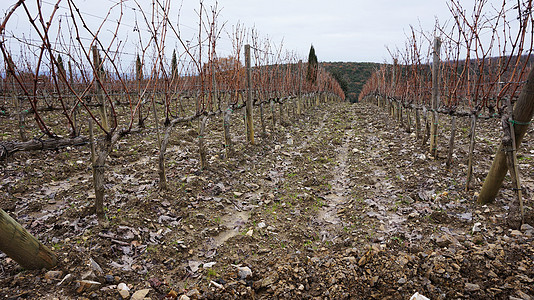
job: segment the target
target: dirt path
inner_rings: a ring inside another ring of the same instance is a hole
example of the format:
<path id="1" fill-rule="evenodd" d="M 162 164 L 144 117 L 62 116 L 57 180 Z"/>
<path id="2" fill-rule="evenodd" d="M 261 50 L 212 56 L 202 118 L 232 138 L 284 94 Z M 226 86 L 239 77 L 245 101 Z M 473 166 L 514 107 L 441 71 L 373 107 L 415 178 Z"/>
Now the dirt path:
<path id="1" fill-rule="evenodd" d="M 463 192 L 467 138 L 463 129 L 468 127 L 459 120 L 457 160 L 452 171 L 445 170 L 442 159 L 430 160 L 414 136 L 406 133 L 383 111 L 368 103 L 340 103 L 309 108 L 304 115 L 285 120 L 292 125 L 269 128 L 270 135 L 254 146 L 246 145 L 242 120 L 236 113 L 231 128 L 237 154 L 227 159 L 223 158 L 221 121 L 208 121 L 207 142 L 209 168 L 199 170 L 194 126 L 178 127 L 171 137 L 167 158 L 169 191 L 158 191 L 157 184 L 155 138 L 148 134 L 125 141 L 111 153 L 107 180 L 106 209 L 110 224 L 108 228 L 99 227 L 94 215 L 86 215 L 91 199 L 90 168 L 76 161 L 87 161 L 90 153 L 83 148 L 18 155 L 3 171 L 2 195 L 10 195 L 9 211 L 26 227 L 59 255 L 61 278 L 43 280 L 46 271 L 24 271 L 0 253 L 0 297 L 23 295 L 30 298 L 91 298 L 114 299 L 118 297 L 117 284 L 125 283 L 134 291 L 148 289 L 151 299 L 174 298 L 183 294 L 192 299 L 408 299 L 417 291 L 432 299 L 504 299 L 534 297 L 533 247 L 532 229 L 511 231 L 506 225 L 507 202 L 514 194 L 505 188 L 496 203 L 483 207 L 473 206 L 472 194 Z M 477 145 L 475 178 L 480 178 L 489 167 L 488 157 L 493 153 L 499 124 L 490 120 L 481 127 Z M 521 158 L 526 195 L 534 193 L 529 176 L 534 170 L 528 163 L 534 156 L 534 143 L 527 138 Z M 79 280 L 98 281 L 100 286 L 92 290 L 79 290 Z M 104 272 L 97 271 L 89 259 L 93 259 Z M 58 284 L 68 275 L 75 280 Z M 66 208 L 49 211 L 58 203 Z M 448 132 L 444 120 L 441 134 Z M 50 217 L 42 217 L 42 208 Z"/>
<path id="2" fill-rule="evenodd" d="M 321 231 L 323 241 L 327 240 L 332 241 L 339 237 L 339 233 L 342 229 L 344 227 L 341 219 L 338 217 L 339 209 L 345 206 L 351 192 L 348 184 L 350 180 L 347 163 L 349 148 L 351 144 L 354 133 L 353 129 L 349 129 L 344 132 L 344 138 L 342 144 L 335 149 L 337 155 L 335 160 L 337 164 L 331 170 L 333 178 L 329 183 L 331 186 L 331 192 L 324 197 L 325 203 L 318 215 L 319 223 L 324 224 L 325 229 Z"/>

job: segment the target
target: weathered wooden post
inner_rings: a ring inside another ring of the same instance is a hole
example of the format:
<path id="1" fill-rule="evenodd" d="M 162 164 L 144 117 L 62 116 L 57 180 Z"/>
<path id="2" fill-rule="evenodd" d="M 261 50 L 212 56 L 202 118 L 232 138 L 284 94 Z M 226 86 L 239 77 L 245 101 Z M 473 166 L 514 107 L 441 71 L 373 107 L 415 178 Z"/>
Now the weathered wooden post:
<path id="1" fill-rule="evenodd" d="M 420 114 L 419 109 L 417 106 L 415 109 L 415 119 L 416 135 L 416 139 L 419 139 L 420 137 L 421 126 L 420 121 Z"/>
<path id="2" fill-rule="evenodd" d="M 260 91 L 257 91 L 257 97 L 259 102 L 260 114 L 260 119 L 262 131 L 262 137 L 264 138 L 267 136 L 266 129 L 264 114 L 263 107 L 264 102 L 263 101 L 263 93 L 260 93 Z"/>
<path id="3" fill-rule="evenodd" d="M 38 269 L 45 268 L 49 269 L 54 267 L 57 263 L 57 256 L 48 248 L 38 241 L 34 236 L 29 233 L 16 221 L 7 214 L 4 210 L 0 209 L 0 251 L 1 251 L 14 260 L 26 269 Z"/>
<path id="4" fill-rule="evenodd" d="M 452 161 L 452 157 L 454 150 L 454 143 L 456 132 L 456 115 L 452 115 L 451 118 L 451 135 L 449 141 L 448 154 L 446 163 L 446 167 L 449 169 L 450 169 Z"/>
<path id="5" fill-rule="evenodd" d="M 399 106 L 398 108 L 397 102 L 395 98 L 396 81 L 397 73 L 397 60 L 395 57 L 393 60 L 393 66 L 391 82 L 391 89 L 392 107 L 391 114 L 394 120 L 397 119 L 398 121 L 398 112 Z"/>
<path id="6" fill-rule="evenodd" d="M 466 183 L 465 190 L 468 191 L 469 189 L 470 182 L 472 177 L 473 167 L 473 155 L 475 144 L 475 140 L 476 126 L 478 110 L 474 110 L 471 116 L 471 124 L 469 136 L 470 138 L 470 143 L 468 157 L 468 165 Z"/>
<path id="7" fill-rule="evenodd" d="M 411 113 L 410 108 L 407 108 L 406 111 L 406 119 L 407 117 L 406 124 L 406 131 L 407 133 L 411 133 L 412 131 L 412 124 Z"/>
<path id="8" fill-rule="evenodd" d="M 527 81 L 522 90 L 518 100 L 513 109 L 513 119 L 512 121 L 514 129 L 515 144 L 515 148 L 518 149 L 531 121 L 534 111 L 534 68 L 531 68 Z M 495 157 L 489 172 L 484 182 L 478 198 L 478 203 L 485 204 L 493 201 L 495 198 L 501 186 L 508 169 L 506 161 L 506 155 L 501 144 L 497 150 Z"/>
<path id="9" fill-rule="evenodd" d="M 73 134 L 74 136 L 78 136 L 80 134 L 80 130 L 79 125 L 77 121 L 78 117 L 78 112 L 79 104 L 77 104 L 77 100 L 75 99 L 74 101 L 75 105 L 73 111 L 73 124 L 74 130 Z M 68 71 L 69 72 L 68 83 L 69 84 L 74 88 L 74 76 L 70 59 L 67 63 Z"/>
<path id="10" fill-rule="evenodd" d="M 439 103 L 440 94 L 439 87 L 439 73 L 440 55 L 441 41 L 439 37 L 435 37 L 434 42 L 433 60 L 432 71 L 432 116 L 431 120 L 430 141 L 430 154 L 437 160 L 437 146 L 438 124 L 438 115 L 437 111 Z"/>
<path id="11" fill-rule="evenodd" d="M 272 119 L 273 131 L 273 133 L 276 127 L 276 122 L 275 107 L 275 103 L 272 95 L 271 93 L 270 102 L 270 106 Z"/>
<path id="12" fill-rule="evenodd" d="M 510 98 L 507 102 L 508 109 L 508 113 L 504 115 L 502 122 L 503 122 L 504 136 L 502 142 L 503 147 L 506 154 L 508 168 L 514 189 L 519 205 L 519 210 L 521 218 L 521 224 L 525 223 L 524 222 L 524 212 L 522 194 L 520 177 L 519 176 L 519 171 L 517 161 L 517 148 L 515 142 L 514 126 L 515 120 L 514 122 L 512 107 Z M 510 205 L 510 216 L 514 219 L 517 211 L 517 205 Z M 508 220 L 514 222 L 515 220 Z M 520 227 L 516 225 L 515 227 Z"/>
<path id="13" fill-rule="evenodd" d="M 422 144 L 424 147 L 429 139 L 430 133 L 430 127 L 428 123 L 428 111 L 424 105 L 423 108 L 423 120 L 424 130 L 422 142 Z"/>
<path id="14" fill-rule="evenodd" d="M 255 144 L 254 139 L 253 117 L 252 96 L 251 72 L 251 59 L 250 46 L 248 43 L 245 47 L 246 72 L 247 88 L 246 112 L 247 136 L 247 140 L 253 145 Z"/>
<path id="15" fill-rule="evenodd" d="M 233 153 L 233 148 L 230 130 L 230 123 L 231 113 L 234 111 L 229 106 L 225 111 L 224 113 L 223 120 L 224 136 L 225 144 L 226 158 L 230 157 Z"/>
<path id="16" fill-rule="evenodd" d="M 208 165 L 207 166 L 206 150 L 205 146 L 204 141 L 205 128 L 207 120 L 208 119 L 206 115 L 201 115 L 200 120 L 198 136 L 199 153 L 200 159 L 201 169 L 206 169 Z"/>
<path id="17" fill-rule="evenodd" d="M 14 102 L 15 106 L 16 113 L 18 117 L 19 127 L 19 134 L 23 142 L 27 141 L 28 139 L 26 135 L 25 128 L 25 118 L 24 113 L 22 107 L 22 98 L 18 96 L 16 92 L 15 79 L 15 65 L 12 59 L 8 54 L 7 59 L 7 64 L 6 73 L 10 79 L 11 83 L 11 95 Z"/>

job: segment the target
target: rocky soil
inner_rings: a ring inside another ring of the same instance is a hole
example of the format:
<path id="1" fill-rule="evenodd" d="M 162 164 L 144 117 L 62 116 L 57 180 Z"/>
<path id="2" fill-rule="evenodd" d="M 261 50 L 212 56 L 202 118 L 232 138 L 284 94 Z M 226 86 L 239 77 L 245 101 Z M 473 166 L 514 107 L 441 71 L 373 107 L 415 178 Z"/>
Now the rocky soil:
<path id="1" fill-rule="evenodd" d="M 246 145 L 242 119 L 234 115 L 232 127 L 235 153 L 227 158 L 222 143 L 222 119 L 209 119 L 207 133 L 209 168 L 199 169 L 196 123 L 177 128 L 171 137 L 166 163 L 169 188 L 165 191 L 158 190 L 156 137 L 150 128 L 122 139 L 108 158 L 106 193 L 107 224 L 99 224 L 90 209 L 93 198 L 88 146 L 66 148 L 55 151 L 16 154 L 1 166 L 0 206 L 58 255 L 60 262 L 54 270 L 24 270 L 4 254 L 0 254 L 0 299 L 349 299 L 408 299 L 417 292 L 431 299 L 534 299 L 534 239 L 533 235 L 534 151 L 533 130 L 529 131 L 519 153 L 519 158 L 528 223 L 519 228 L 510 228 L 505 220 L 514 196 L 509 177 L 494 204 L 484 206 L 475 205 L 475 199 L 501 137 L 499 120 L 481 120 L 478 126 L 473 182 L 469 191 L 465 191 L 469 120 L 459 119 L 453 165 L 449 171 L 445 166 L 449 130 L 447 117 L 441 117 L 439 158 L 435 160 L 427 155 L 428 147 L 372 103 L 342 103 L 312 108 L 301 116 L 284 116 L 282 124 L 272 129 L 272 118 L 268 119 L 267 136 L 257 140 L 257 146 Z M 258 119 L 256 132 L 261 133 Z"/>

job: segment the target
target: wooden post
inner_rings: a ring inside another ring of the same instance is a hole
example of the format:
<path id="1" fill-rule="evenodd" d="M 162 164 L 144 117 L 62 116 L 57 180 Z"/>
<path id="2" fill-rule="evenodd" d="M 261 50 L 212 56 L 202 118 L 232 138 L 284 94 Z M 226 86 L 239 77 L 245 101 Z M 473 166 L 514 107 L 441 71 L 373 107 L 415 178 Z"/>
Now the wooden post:
<path id="1" fill-rule="evenodd" d="M 102 93 L 101 80 L 103 79 L 102 64 L 97 46 L 96 45 L 92 47 L 93 53 L 94 74 L 95 78 L 95 91 L 98 101 L 101 105 L 102 125 L 105 130 L 109 132 L 109 126 L 108 119 L 107 115 L 106 102 Z"/>
<path id="2" fill-rule="evenodd" d="M 201 169 L 206 169 L 207 167 L 206 151 L 204 143 L 205 126 L 207 121 L 207 117 L 206 115 L 202 115 L 200 119 L 199 130 L 199 134 L 198 138 L 199 148 L 200 159 Z"/>
<path id="3" fill-rule="evenodd" d="M 75 106 L 74 109 L 73 114 L 74 132 L 74 136 L 78 136 L 79 135 L 81 130 L 80 126 L 77 121 L 78 117 L 78 112 L 79 104 L 77 103 L 77 99 L 74 99 Z M 74 82 L 74 76 L 70 59 L 67 63 L 69 75 L 68 81 L 74 90 L 75 89 Z"/>
<path id="4" fill-rule="evenodd" d="M 517 162 L 514 128 L 514 121 L 510 98 L 508 100 L 508 113 L 504 115 L 502 120 L 504 133 L 502 144 L 504 152 L 506 153 L 508 169 L 512 180 L 513 188 L 519 203 L 519 210 L 522 225 L 524 222 L 524 212 L 522 194 L 521 186 Z M 519 222 L 515 222 L 517 209 L 517 204 L 513 205 L 510 205 L 509 223 L 516 223 L 514 227 L 519 228 Z"/>
<path id="5" fill-rule="evenodd" d="M 215 63 L 211 63 L 211 68 L 212 86 L 212 93 L 210 94 L 212 98 L 211 103 L 210 101 L 211 110 L 213 113 L 216 102 L 215 102 L 218 97 L 217 89 L 215 71 L 216 73 L 215 67 Z"/>
<path id="6" fill-rule="evenodd" d="M 69 73 L 69 84 L 74 84 L 74 74 L 73 74 L 71 61 L 70 60 L 67 62 Z"/>
<path id="7" fill-rule="evenodd" d="M 137 87 L 138 107 L 137 105 L 138 111 L 138 126 L 140 127 L 144 127 L 144 121 L 142 115 L 142 111 L 141 90 L 141 85 L 143 78 L 143 66 L 141 61 L 139 55 L 137 56 L 136 65 L 136 75 Z"/>
<path id="8" fill-rule="evenodd" d="M 246 110 L 247 136 L 247 140 L 253 145 L 255 144 L 254 139 L 253 117 L 252 96 L 251 72 L 251 59 L 250 46 L 248 43 L 245 47 L 246 70 L 247 90 Z"/>
<path id="9" fill-rule="evenodd" d="M 400 126 L 402 129 L 403 121 L 404 121 L 403 118 L 403 107 L 402 102 L 403 101 L 399 100 L 398 105 L 398 118 Z"/>
<path id="10" fill-rule="evenodd" d="M 284 124 L 283 111 L 283 104 L 282 99 L 279 99 L 280 103 L 279 101 L 279 114 L 280 124 Z"/>
<path id="11" fill-rule="evenodd" d="M 266 129 L 264 117 L 263 104 L 263 98 L 262 100 L 259 91 L 258 93 L 258 97 L 260 112 L 260 119 L 262 130 L 262 137 L 265 138 L 267 134 L 266 133 Z"/>
<path id="12" fill-rule="evenodd" d="M 435 37 L 434 42 L 433 60 L 432 71 L 432 117 L 431 121 L 430 144 L 430 154 L 437 160 L 437 146 L 438 124 L 438 115 L 437 111 L 439 103 L 440 94 L 439 87 L 440 76 L 439 72 L 440 56 L 441 41 L 439 37 Z"/>
<path id="13" fill-rule="evenodd" d="M 96 156 L 95 160 L 93 164 L 93 179 L 95 191 L 95 200 L 94 204 L 95 212 L 99 220 L 100 221 L 104 221 L 105 216 L 104 207 L 104 199 L 105 193 L 104 180 L 105 162 L 111 150 L 111 144 L 110 137 L 106 136 L 104 139 L 98 142 L 99 147 L 97 147 Z"/>
<path id="14" fill-rule="evenodd" d="M 20 136 L 22 141 L 26 141 L 28 140 L 26 135 L 25 128 L 25 120 L 24 113 L 22 109 L 22 97 L 15 96 L 16 109 L 18 116 L 19 126 L 19 130 Z"/>
<path id="15" fill-rule="evenodd" d="M 1 251 L 21 265 L 24 269 L 38 269 L 45 268 L 49 269 L 54 267 L 57 263 L 57 256 L 48 248 L 38 241 L 34 236 L 29 233 L 16 221 L 7 214 L 4 210 L 0 208 L 0 251 Z"/>
<path id="16" fill-rule="evenodd" d="M 424 132 L 422 142 L 423 147 L 425 145 L 426 145 L 430 135 L 430 127 L 428 123 L 428 111 L 425 106 L 424 108 L 423 106 L 423 124 L 425 128 L 424 127 Z"/>
<path id="17" fill-rule="evenodd" d="M 471 127 L 469 137 L 470 135 L 470 143 L 468 157 L 468 165 L 466 183 L 465 190 L 468 191 L 472 175 L 473 167 L 473 154 L 475 145 L 475 141 L 476 125 L 478 111 L 474 111 L 472 115 L 471 116 Z"/>
<path id="18" fill-rule="evenodd" d="M 273 133 L 276 127 L 276 121 L 275 110 L 275 106 L 274 99 L 271 99 L 270 102 L 271 113 L 272 117 L 273 131 Z"/>
<path id="19" fill-rule="evenodd" d="M 13 100 L 15 104 L 16 113 L 18 117 L 19 129 L 19 134 L 23 142 L 28 140 L 26 135 L 24 123 L 25 123 L 25 120 L 22 108 L 22 99 L 17 95 L 15 91 L 17 90 L 15 84 L 15 74 L 12 73 L 15 69 L 14 61 L 13 63 L 11 56 L 7 56 L 7 63 L 8 65 L 6 69 L 6 74 L 10 75 L 12 93 L 11 94 Z"/>
<path id="20" fill-rule="evenodd" d="M 407 133 L 411 133 L 412 131 L 411 126 L 412 126 L 411 122 L 412 123 L 410 110 L 408 107 L 406 110 L 406 131 Z"/>
<path id="21" fill-rule="evenodd" d="M 165 156 L 168 143 L 172 129 L 172 124 L 168 124 L 165 129 L 162 141 L 161 140 L 161 145 L 159 149 L 158 162 L 158 173 L 160 181 L 159 182 L 159 187 L 162 191 L 163 190 L 167 188 L 166 174 L 165 163 Z"/>
<path id="22" fill-rule="evenodd" d="M 392 92 L 390 96 L 391 96 L 392 100 L 392 119 L 395 120 L 399 121 L 401 119 L 399 118 L 400 114 L 399 110 L 400 108 L 400 101 L 397 101 L 395 98 L 396 81 L 397 77 L 397 65 L 398 61 L 395 57 L 393 60 L 393 66 L 391 82 L 391 88 Z"/>
<path id="23" fill-rule="evenodd" d="M 225 142 L 226 158 L 230 157 L 233 153 L 233 148 L 230 130 L 230 123 L 231 113 L 234 111 L 229 107 L 225 110 L 223 119 L 224 137 Z"/>
<path id="24" fill-rule="evenodd" d="M 421 126 L 420 121 L 420 115 L 419 108 L 416 108 L 415 111 L 415 120 L 416 134 L 416 138 L 419 139 L 420 137 Z"/>

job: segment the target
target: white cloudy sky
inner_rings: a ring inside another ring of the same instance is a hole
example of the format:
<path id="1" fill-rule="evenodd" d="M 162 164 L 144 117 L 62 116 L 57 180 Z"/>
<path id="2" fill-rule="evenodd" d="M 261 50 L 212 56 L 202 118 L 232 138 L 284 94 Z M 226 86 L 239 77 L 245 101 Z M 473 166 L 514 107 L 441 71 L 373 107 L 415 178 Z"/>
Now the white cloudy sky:
<path id="1" fill-rule="evenodd" d="M 306 58 L 310 45 L 314 44 L 319 61 L 359 61 L 382 62 L 391 60 L 386 47 L 393 49 L 403 47 L 410 25 L 429 31 L 433 29 L 436 19 L 443 23 L 451 19 L 446 0 L 320 0 L 218 0 L 218 6 L 221 10 L 219 21 L 227 21 L 225 29 L 229 30 L 239 21 L 246 27 L 254 27 L 259 31 L 261 36 L 267 36 L 278 44 L 283 40 L 284 48 L 296 51 L 302 58 Z M 198 14 L 199 0 L 172 0 L 173 11 L 169 19 L 179 22 L 183 34 L 187 36 L 187 31 L 198 27 Z M 88 24 L 98 25 L 110 6 L 118 0 L 76 0 L 77 4 L 81 9 Z M 132 8 L 138 6 L 134 0 L 126 0 L 123 23 L 131 27 L 120 38 L 125 40 L 126 50 L 134 53 L 136 49 L 129 49 L 135 39 L 135 34 L 131 29 L 135 24 L 134 12 Z M 11 20 L 6 29 L 7 35 L 25 35 L 29 39 L 26 17 L 20 8 Z M 227 34 L 223 34 L 218 52 L 223 55 L 232 47 L 228 42 Z M 16 0 L 0 0 L 0 11 L 2 16 Z M 468 11 L 472 10 L 474 0 L 459 0 Z M 57 0 L 42 0 L 44 10 L 50 9 Z M 138 0 L 139 4 L 149 10 L 152 0 Z M 59 15 L 66 14 L 67 1 L 63 0 Z M 502 0 L 489 0 L 489 5 L 501 6 Z M 211 7 L 215 0 L 204 0 L 205 7 Z M 30 4 L 34 4 L 37 0 L 25 0 Z M 141 20 L 139 12 L 136 17 Z M 178 45 L 176 41 L 170 43 Z"/>

